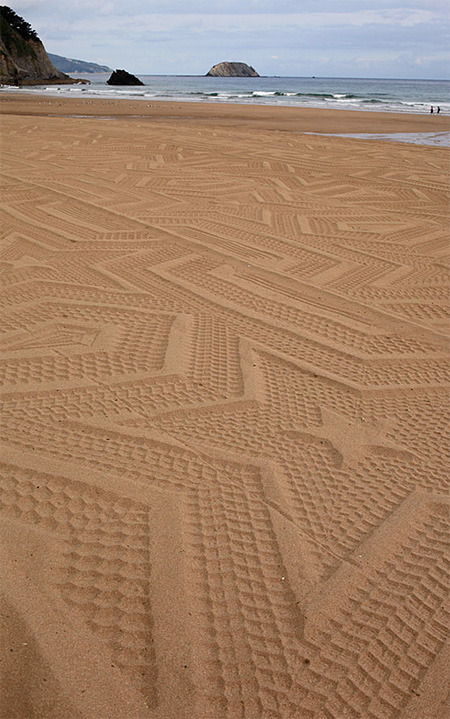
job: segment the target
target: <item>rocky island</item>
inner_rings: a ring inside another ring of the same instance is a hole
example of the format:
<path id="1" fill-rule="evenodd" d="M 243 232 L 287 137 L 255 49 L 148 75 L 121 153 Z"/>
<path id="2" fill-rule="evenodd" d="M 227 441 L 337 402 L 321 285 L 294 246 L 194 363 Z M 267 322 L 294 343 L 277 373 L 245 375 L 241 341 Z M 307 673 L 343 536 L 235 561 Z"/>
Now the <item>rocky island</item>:
<path id="1" fill-rule="evenodd" d="M 8 85 L 71 84 L 81 82 L 88 84 L 88 80 L 76 80 L 61 72 L 52 64 L 42 43 L 37 34 L 25 20 L 19 16 L 10 8 L 6 6 L 0 6 L 0 83 Z"/>
<path id="2" fill-rule="evenodd" d="M 128 72 L 122 69 L 116 69 L 111 75 L 107 82 L 108 85 L 129 86 L 143 86 L 144 84 L 140 79 Z"/>
<path id="3" fill-rule="evenodd" d="M 259 77 L 259 75 L 254 68 L 242 62 L 230 62 L 226 61 L 215 65 L 206 74 L 206 76 L 219 77 Z"/>

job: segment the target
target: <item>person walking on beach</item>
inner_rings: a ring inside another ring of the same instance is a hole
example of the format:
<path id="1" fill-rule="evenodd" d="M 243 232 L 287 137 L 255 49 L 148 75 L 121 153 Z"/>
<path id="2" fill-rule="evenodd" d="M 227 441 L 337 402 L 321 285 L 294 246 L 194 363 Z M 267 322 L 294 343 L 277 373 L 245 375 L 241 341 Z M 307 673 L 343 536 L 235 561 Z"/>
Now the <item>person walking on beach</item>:
<path id="1" fill-rule="evenodd" d="M 431 106 L 430 113 L 431 114 L 433 114 L 434 110 L 433 106 Z"/>
<path id="2" fill-rule="evenodd" d="M 437 114 L 440 114 L 440 106 L 437 106 Z"/>

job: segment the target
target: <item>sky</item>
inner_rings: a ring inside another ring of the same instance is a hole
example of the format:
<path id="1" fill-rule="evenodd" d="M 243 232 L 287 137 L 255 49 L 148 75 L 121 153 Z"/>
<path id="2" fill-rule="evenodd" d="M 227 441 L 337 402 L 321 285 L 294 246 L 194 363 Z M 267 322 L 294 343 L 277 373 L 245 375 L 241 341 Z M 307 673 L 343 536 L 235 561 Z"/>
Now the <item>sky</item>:
<path id="1" fill-rule="evenodd" d="M 136 74 L 165 74 L 204 75 L 212 65 L 225 60 L 246 62 L 254 67 L 260 75 L 381 78 L 444 79 L 450 77 L 449 42 L 450 0 L 265 0 L 84 0 L 17 0 L 9 6 L 33 26 L 48 52 L 124 69 Z"/>

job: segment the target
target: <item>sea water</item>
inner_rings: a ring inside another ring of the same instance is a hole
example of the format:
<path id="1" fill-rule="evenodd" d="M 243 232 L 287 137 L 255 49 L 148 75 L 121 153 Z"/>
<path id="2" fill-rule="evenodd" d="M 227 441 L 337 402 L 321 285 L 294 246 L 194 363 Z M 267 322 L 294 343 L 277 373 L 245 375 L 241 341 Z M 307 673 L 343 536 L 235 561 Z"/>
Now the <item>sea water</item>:
<path id="1" fill-rule="evenodd" d="M 110 74 L 86 74 L 82 76 L 90 80 L 90 85 L 58 85 L 27 87 L 19 91 L 72 97 L 82 95 L 89 97 L 135 99 L 179 102 L 183 101 L 288 106 L 336 109 L 373 110 L 386 112 L 429 113 L 431 105 L 440 107 L 442 113 L 450 114 L 450 82 L 443 80 L 413 80 L 289 77 L 219 78 L 200 76 L 176 76 L 138 75 L 145 86 L 108 86 L 106 82 Z M 1 92 L 18 91 L 16 87 L 2 87 Z"/>

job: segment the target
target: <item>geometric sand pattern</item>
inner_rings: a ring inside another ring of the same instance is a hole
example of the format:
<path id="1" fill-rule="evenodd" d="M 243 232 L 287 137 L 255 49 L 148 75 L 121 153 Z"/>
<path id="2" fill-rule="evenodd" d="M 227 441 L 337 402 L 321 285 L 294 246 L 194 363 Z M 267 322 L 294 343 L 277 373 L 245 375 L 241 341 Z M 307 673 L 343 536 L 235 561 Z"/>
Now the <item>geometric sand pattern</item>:
<path id="1" fill-rule="evenodd" d="M 203 719 L 395 719 L 427 717 L 430 698 L 444 716 L 443 668 L 448 610 L 448 522 L 446 413 L 448 290 L 448 236 L 444 204 L 446 161 L 445 150 L 363 142 L 316 136 L 230 130 L 185 123 L 176 132 L 164 121 L 5 117 L 1 211 L 2 349 L 0 375 L 3 391 L 0 507 L 9 560 L 26 566 L 13 537 L 21 535 L 43 558 L 6 585 L 6 597 L 36 638 L 36 651 L 60 708 L 52 714 L 36 678 L 30 701 L 45 716 L 89 716 L 89 701 L 97 690 L 68 675 L 68 690 L 59 687 L 68 646 L 61 645 L 58 656 L 39 639 L 45 602 L 85 647 L 93 647 L 92 672 L 112 695 L 109 717 L 196 717 Z M 43 604 L 31 618 L 27 614 L 26 595 L 43 590 Z"/>

